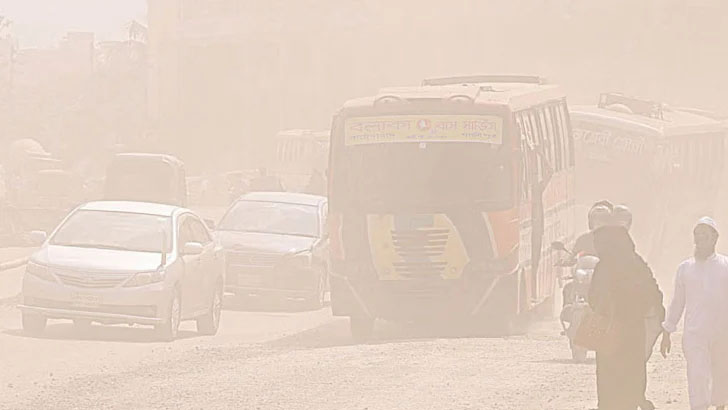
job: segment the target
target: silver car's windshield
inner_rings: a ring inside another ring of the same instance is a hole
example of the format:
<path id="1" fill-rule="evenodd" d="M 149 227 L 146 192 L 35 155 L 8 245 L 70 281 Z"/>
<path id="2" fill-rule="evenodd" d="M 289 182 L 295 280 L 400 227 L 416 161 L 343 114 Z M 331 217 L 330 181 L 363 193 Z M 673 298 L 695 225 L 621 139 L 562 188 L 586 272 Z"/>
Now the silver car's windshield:
<path id="1" fill-rule="evenodd" d="M 318 210 L 316 206 L 260 201 L 248 201 L 244 200 L 236 203 L 228 212 L 221 222 L 219 229 L 226 231 L 255 232 L 311 237 L 319 237 L 319 229 Z"/>
<path id="2" fill-rule="evenodd" d="M 50 240 L 51 245 L 146 252 L 161 252 L 163 244 L 167 253 L 171 250 L 171 218 L 162 216 L 119 212 L 82 210 L 74 213 L 58 230 Z"/>

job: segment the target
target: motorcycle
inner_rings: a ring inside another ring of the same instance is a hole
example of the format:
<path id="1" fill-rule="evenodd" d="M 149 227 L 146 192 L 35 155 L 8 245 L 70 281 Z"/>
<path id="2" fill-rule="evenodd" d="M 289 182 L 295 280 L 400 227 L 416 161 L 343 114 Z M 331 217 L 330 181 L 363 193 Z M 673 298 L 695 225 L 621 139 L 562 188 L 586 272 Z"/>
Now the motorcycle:
<path id="1" fill-rule="evenodd" d="M 571 268 L 571 274 L 563 278 L 566 281 L 563 288 L 563 304 L 560 316 L 560 322 L 563 330 L 562 334 L 568 337 L 573 360 L 579 364 L 586 360 L 588 350 L 573 343 L 574 338 L 583 318 L 588 310 L 588 295 L 593 273 L 600 258 L 592 255 L 575 254 L 567 249 L 562 242 L 553 242 L 552 249 L 566 253 L 569 258 L 559 261 L 556 266 Z"/>

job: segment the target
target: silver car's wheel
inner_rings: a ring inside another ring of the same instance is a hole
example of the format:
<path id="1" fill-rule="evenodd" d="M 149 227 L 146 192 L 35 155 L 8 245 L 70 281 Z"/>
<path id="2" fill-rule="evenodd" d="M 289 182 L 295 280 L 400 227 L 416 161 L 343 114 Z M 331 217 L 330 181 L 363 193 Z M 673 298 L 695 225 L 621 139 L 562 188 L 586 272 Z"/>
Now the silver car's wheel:
<path id="1" fill-rule="evenodd" d="M 327 274 L 323 271 L 319 276 L 317 286 L 313 294 L 306 299 L 306 303 L 309 308 L 313 310 L 317 310 L 323 308 L 325 304 L 325 298 L 327 283 Z"/>
<path id="2" fill-rule="evenodd" d="M 175 290 L 171 301 L 168 316 L 162 324 L 156 326 L 157 333 L 162 340 L 171 341 L 177 338 L 181 319 L 181 301 L 179 291 Z"/>

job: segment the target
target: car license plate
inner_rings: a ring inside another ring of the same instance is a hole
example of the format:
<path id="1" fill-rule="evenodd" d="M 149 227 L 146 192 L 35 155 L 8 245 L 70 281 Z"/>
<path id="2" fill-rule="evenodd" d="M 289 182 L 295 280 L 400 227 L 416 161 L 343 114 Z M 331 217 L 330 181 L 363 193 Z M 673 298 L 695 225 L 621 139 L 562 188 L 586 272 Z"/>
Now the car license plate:
<path id="1" fill-rule="evenodd" d="M 72 304 L 77 307 L 94 308 L 100 306 L 101 302 L 100 296 L 90 294 L 76 293 L 72 296 Z"/>
<path id="2" fill-rule="evenodd" d="M 264 283 L 264 279 L 262 275 L 258 274 L 238 274 L 238 285 L 245 286 L 262 286 Z"/>

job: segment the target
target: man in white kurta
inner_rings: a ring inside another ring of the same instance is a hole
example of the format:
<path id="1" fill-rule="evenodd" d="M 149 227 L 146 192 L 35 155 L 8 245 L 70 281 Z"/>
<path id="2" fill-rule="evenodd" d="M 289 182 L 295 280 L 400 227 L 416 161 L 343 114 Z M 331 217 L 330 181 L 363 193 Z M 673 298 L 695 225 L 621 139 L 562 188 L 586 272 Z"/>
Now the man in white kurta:
<path id="1" fill-rule="evenodd" d="M 694 230 L 695 256 L 685 261 L 679 266 L 675 280 L 675 292 L 663 326 L 666 333 L 661 348 L 663 355 L 669 353 L 671 346 L 669 334 L 675 332 L 683 314 L 685 314 L 683 343 L 683 349 L 687 364 L 690 405 L 691 410 L 707 410 L 711 405 L 723 410 L 728 403 L 728 257 L 715 252 L 718 235 L 717 224 L 710 218 L 705 217 L 700 220 Z"/>

